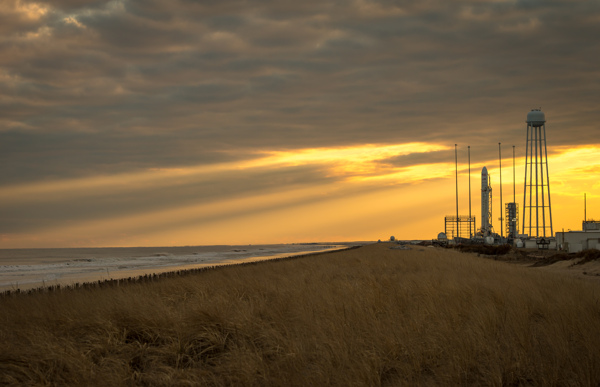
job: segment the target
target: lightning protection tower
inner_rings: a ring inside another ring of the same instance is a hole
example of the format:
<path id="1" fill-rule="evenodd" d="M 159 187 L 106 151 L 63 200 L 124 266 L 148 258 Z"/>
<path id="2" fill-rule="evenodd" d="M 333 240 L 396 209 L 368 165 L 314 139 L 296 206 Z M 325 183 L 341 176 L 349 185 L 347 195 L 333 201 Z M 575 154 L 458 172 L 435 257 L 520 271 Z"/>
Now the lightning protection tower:
<path id="1" fill-rule="evenodd" d="M 541 109 L 532 109 L 527 115 L 527 132 L 526 151 L 525 174 L 523 209 L 523 234 L 527 233 L 531 237 L 553 237 L 549 174 L 548 169 L 545 123 L 545 116 Z"/>
<path id="2" fill-rule="evenodd" d="M 506 203 L 505 207 L 506 231 L 507 238 L 510 240 L 516 239 L 518 235 L 519 223 L 519 211 L 518 204 L 516 201 L 516 182 L 515 175 L 516 177 L 515 158 L 515 147 L 513 144 L 513 202 Z"/>

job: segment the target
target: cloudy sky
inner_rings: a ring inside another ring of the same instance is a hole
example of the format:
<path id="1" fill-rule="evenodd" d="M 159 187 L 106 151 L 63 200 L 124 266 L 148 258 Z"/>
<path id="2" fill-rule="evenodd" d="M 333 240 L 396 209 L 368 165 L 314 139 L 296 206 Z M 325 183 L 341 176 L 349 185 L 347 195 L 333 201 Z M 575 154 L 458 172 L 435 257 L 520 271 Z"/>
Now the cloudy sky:
<path id="1" fill-rule="evenodd" d="M 545 111 L 555 231 L 581 228 L 584 192 L 588 195 L 588 217 L 600 218 L 600 136 L 600 2 L 593 0 L 420 0 L 217 1 L 209 0 L 60 0 L 52 1 L 0 0 L 0 9 L 0 248 L 27 247 L 176 245 L 267 243 L 357 240 L 433 238 L 444 229 L 444 215 L 455 214 L 454 145 L 458 143 L 460 214 L 468 214 L 467 146 L 471 146 L 473 213 L 479 222 L 480 170 L 485 164 L 493 177 L 495 219 L 499 212 L 498 142 L 502 142 L 504 202 L 512 201 L 512 148 L 515 144 L 517 201 L 522 206 L 526 124 L 528 110 L 540 107 Z"/>

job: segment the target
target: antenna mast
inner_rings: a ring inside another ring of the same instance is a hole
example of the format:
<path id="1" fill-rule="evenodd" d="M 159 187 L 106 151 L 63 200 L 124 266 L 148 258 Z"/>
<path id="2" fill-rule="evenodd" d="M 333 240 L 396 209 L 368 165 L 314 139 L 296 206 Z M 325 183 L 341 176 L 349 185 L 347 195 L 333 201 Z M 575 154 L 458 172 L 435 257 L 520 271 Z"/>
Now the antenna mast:
<path id="1" fill-rule="evenodd" d="M 500 142 L 498 143 L 499 147 L 499 163 L 500 183 L 500 216 L 499 218 L 500 222 L 501 238 L 503 235 L 503 219 L 502 215 L 503 211 L 502 190 L 502 169 L 501 148 L 501 144 Z"/>
<path id="2" fill-rule="evenodd" d="M 470 237 L 473 237 L 472 227 L 472 223 L 471 221 L 472 217 L 471 212 L 471 179 L 470 160 L 470 146 L 468 146 L 468 163 L 469 183 L 469 225 Z"/>
<path id="3" fill-rule="evenodd" d="M 459 233 L 459 224 L 458 205 L 458 178 L 457 159 L 457 144 L 455 144 L 455 170 L 456 190 L 456 217 L 457 229 L 457 233 Z"/>
<path id="4" fill-rule="evenodd" d="M 515 186 L 516 182 L 515 167 L 515 147 L 514 145 L 512 146 L 513 150 L 513 202 L 516 203 L 516 190 Z"/>

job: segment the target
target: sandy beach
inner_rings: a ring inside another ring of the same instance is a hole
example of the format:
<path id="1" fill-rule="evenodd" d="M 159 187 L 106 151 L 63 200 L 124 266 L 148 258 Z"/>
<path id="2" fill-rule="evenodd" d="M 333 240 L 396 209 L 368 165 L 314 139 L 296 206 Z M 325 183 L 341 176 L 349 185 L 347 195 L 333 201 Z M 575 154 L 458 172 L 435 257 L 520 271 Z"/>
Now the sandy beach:
<path id="1" fill-rule="evenodd" d="M 47 249 L 17 250 L 0 250 L 0 291 L 20 289 L 25 290 L 45 286 L 64 285 L 141 276 L 147 274 L 154 274 L 205 267 L 257 261 L 324 251 L 331 251 L 347 248 L 343 245 L 327 244 L 314 244 L 308 245 L 299 244 L 295 245 L 217 246 L 166 247 L 148 248 Z"/>

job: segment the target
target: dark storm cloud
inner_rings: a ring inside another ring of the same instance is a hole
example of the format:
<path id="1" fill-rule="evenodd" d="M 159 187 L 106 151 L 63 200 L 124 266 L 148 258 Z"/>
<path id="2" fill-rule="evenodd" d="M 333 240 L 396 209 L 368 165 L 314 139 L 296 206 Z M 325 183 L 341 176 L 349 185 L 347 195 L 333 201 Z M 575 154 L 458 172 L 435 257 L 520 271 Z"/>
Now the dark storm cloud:
<path id="1" fill-rule="evenodd" d="M 562 144 L 596 143 L 591 127 L 598 119 L 598 62 L 600 27 L 599 2 L 545 1 L 429 1 L 425 2 L 397 1 L 214 2 L 208 1 L 56 1 L 9 1 L 0 8 L 0 141 L 6 181 L 75 176 L 168 166 L 201 164 L 224 159 L 220 150 L 237 150 L 238 159 L 259 148 L 282 149 L 369 143 L 427 141 L 493 147 L 498 141 L 520 143 L 527 109 L 542 105 L 548 116 L 549 139 Z M 420 156 L 400 158 L 397 162 L 421 162 Z"/>
<path id="2" fill-rule="evenodd" d="M 105 175 L 130 171 L 142 171 L 148 168 L 171 168 L 188 165 L 206 165 L 216 162 L 228 162 L 248 158 L 248 154 L 233 150 L 225 144 L 218 149 L 202 146 L 202 134 L 186 131 L 180 136 L 171 136 L 166 133 L 149 136 L 141 136 L 134 142 L 129 135 L 115 131 L 109 134 L 61 131 L 57 133 L 46 132 L 42 133 L 12 130 L 3 134 L 3 141 L 0 145 L 0 172 L 5 183 L 18 183 L 37 180 L 42 176 L 44 180 L 95 175 Z M 19 164 L 17 169 L 14 164 L 17 159 Z"/>

